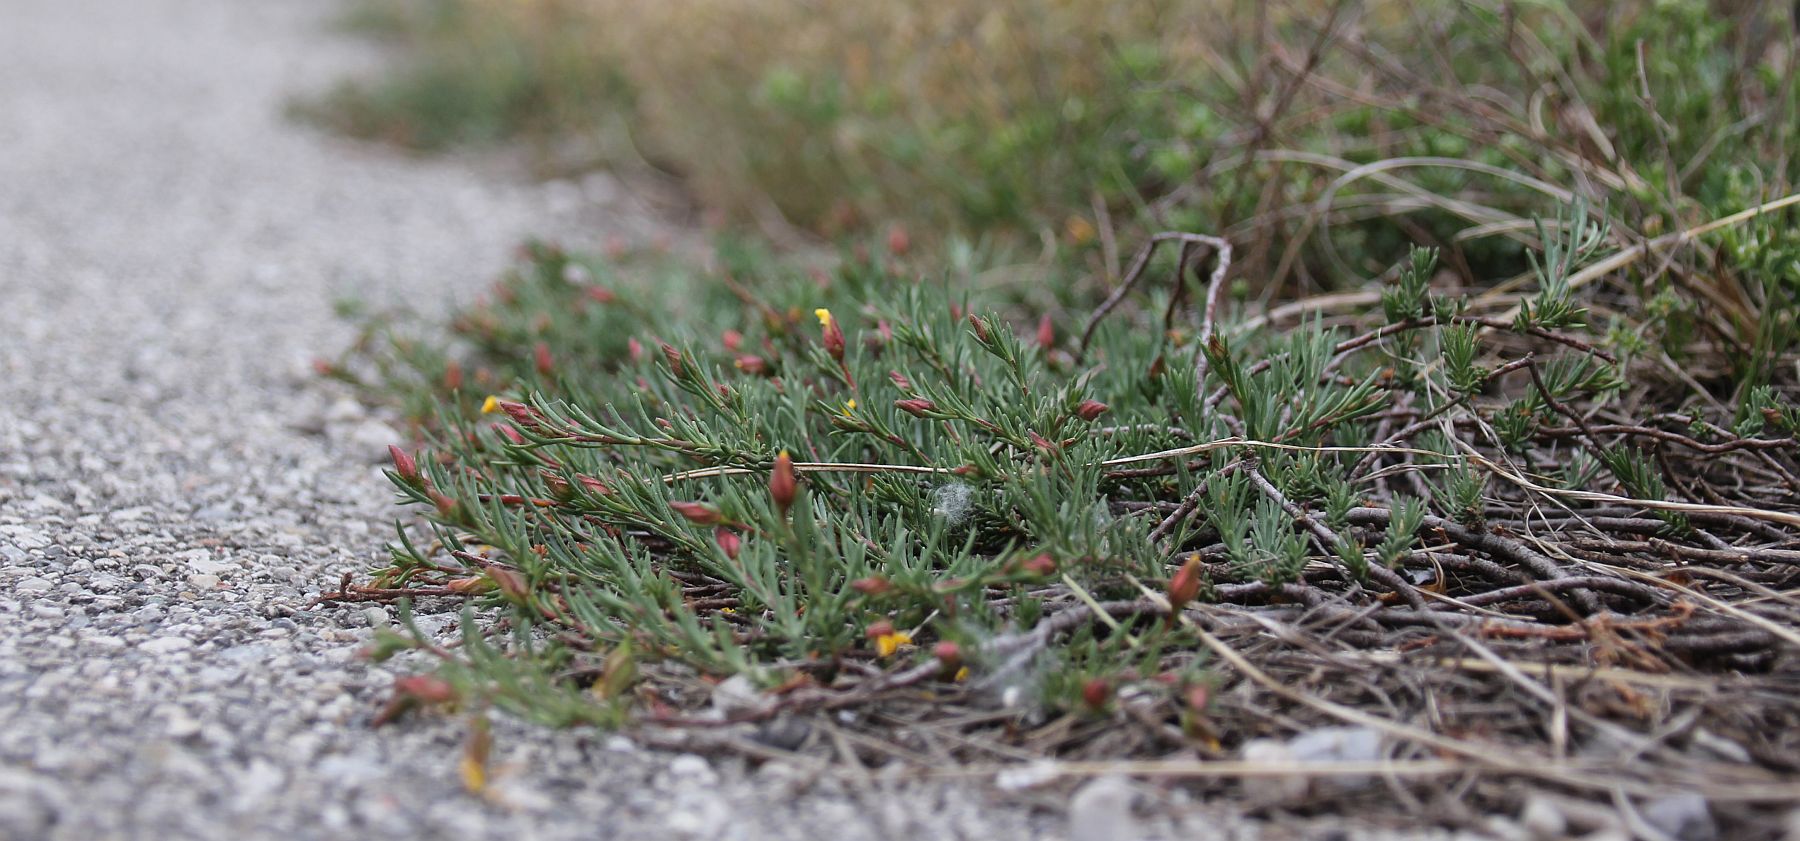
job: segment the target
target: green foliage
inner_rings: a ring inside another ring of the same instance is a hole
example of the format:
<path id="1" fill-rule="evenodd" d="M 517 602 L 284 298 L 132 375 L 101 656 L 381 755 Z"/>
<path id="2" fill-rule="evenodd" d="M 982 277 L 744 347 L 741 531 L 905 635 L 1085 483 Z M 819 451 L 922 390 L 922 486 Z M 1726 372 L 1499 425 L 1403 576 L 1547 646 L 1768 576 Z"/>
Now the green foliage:
<path id="1" fill-rule="evenodd" d="M 465 651 L 441 658 L 458 691 L 558 722 L 618 723 L 702 677 L 746 675 L 760 686 L 857 688 L 894 675 L 1031 697 L 1037 708 L 1103 717 L 1126 682 L 1173 720 L 1176 687 L 1198 667 L 1193 629 L 1159 611 L 1227 595 L 1275 610 L 1295 594 L 1401 602 L 1425 576 L 1449 594 L 1484 575 L 1540 580 L 1593 544 L 1559 546 L 1558 511 L 1643 526 L 1572 491 L 1605 491 L 1652 503 L 1789 493 L 1800 319 L 1800 240 L 1790 205 L 1796 120 L 1791 44 L 1752 36 L 1776 20 L 1767 8 L 1714 17 L 1692 2 L 1613 4 L 1605 26 L 1558 5 L 1373 4 L 1349 38 L 1329 10 L 1228 3 L 1213 41 L 1196 42 L 1180 4 L 1152 9 L 1014 1 L 992 7 L 975 33 L 937 29 L 930 15 L 898 41 L 940 33 L 953 52 L 988 40 L 994 64 L 963 87 L 927 67 L 903 87 L 884 25 L 908 8 L 853 4 L 821 10 L 778 52 L 766 23 L 699 0 L 618 19 L 623 34 L 683 13 L 731 36 L 628 61 L 600 47 L 566 67 L 592 82 L 616 71 L 619 89 L 565 98 L 551 50 L 528 53 L 516 75 L 464 67 L 370 113 L 416 110 L 448 142 L 489 114 L 495 137 L 536 117 L 546 99 L 613 108 L 718 207 L 767 209 L 833 234 L 891 218 L 928 222 L 931 235 L 854 245 L 816 274 L 740 242 L 721 246 L 714 271 L 653 259 L 598 260 L 539 245 L 442 339 L 421 340 L 376 319 L 360 352 L 332 372 L 385 395 L 415 423 L 425 449 L 389 475 L 429 526 L 405 531 L 373 583 L 465 597 L 511 620 L 511 635 L 472 622 Z M 1119 293 L 1118 245 L 1149 224 L 1225 234 L 1235 249 L 1220 299 L 1173 254 L 1153 255 L 1139 287 Z M 479 0 L 445 1 L 438 20 L 398 28 L 449 44 L 482 19 L 502 56 L 544 22 Z M 1671 539 L 1716 551 L 1733 543 L 1703 530 L 1740 521 L 1651 508 Z M 1034 638 L 1032 628 L 1098 604 L 1115 610 Z M 580 3 L 557 4 L 566 33 L 593 32 Z M 379 654 L 431 647 L 397 635 L 378 639 Z M 1317 290 L 1334 293 L 1283 315 L 1280 304 Z M 937 643 L 954 643 L 958 658 L 930 671 Z M 1070 342 L 1105 299 L 1091 342 Z M 1061 46 L 1105 60 L 1052 63 Z M 1016 258 L 1020 232 L 1040 247 L 1036 261 Z M 1594 599 L 1630 606 L 1625 581 Z M 779 489 L 788 459 L 800 465 L 791 496 Z"/>

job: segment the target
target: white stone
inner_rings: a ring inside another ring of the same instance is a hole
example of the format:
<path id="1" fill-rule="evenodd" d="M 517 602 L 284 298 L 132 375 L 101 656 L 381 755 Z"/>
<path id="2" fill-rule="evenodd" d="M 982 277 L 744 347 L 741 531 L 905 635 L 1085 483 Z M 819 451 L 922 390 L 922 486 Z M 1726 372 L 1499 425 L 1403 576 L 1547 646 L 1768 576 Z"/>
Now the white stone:
<path id="1" fill-rule="evenodd" d="M 194 642 L 188 638 L 171 636 L 153 639 L 138 646 L 138 650 L 151 654 L 170 654 L 186 650 L 194 646 Z"/>
<path id="2" fill-rule="evenodd" d="M 1144 834 L 1132 812 L 1136 791 L 1126 779 L 1115 776 L 1102 776 L 1085 784 L 1075 792 L 1070 801 L 1068 841 L 1136 841 L 1143 838 Z"/>

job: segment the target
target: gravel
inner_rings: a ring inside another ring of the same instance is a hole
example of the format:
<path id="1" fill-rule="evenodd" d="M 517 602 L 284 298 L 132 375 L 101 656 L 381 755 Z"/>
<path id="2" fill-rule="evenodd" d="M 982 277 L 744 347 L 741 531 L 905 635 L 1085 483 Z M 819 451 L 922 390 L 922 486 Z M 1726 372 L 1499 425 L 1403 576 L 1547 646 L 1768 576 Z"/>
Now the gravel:
<path id="1" fill-rule="evenodd" d="M 352 340 L 332 306 L 342 296 L 437 307 L 480 289 L 528 233 L 639 244 L 676 236 L 601 175 L 585 183 L 526 184 L 496 160 L 420 160 L 323 136 L 282 117 L 285 99 L 374 66 L 379 57 L 325 27 L 334 6 L 309 0 L 0 0 L 0 534 L 0 839 L 623 838 L 1056 838 L 1069 822 L 1051 798 L 1004 794 L 985 786 L 912 783 L 641 749 L 628 735 L 550 731 L 503 719 L 495 722 L 494 784 L 484 799 L 465 793 L 455 770 L 466 725 L 449 717 L 418 718 L 375 731 L 367 725 L 397 674 L 355 655 L 388 613 L 357 606 L 307 610 L 312 595 L 377 559 L 396 510 L 376 462 L 396 434 L 385 420 L 313 378 L 308 361 Z M 1297 837 L 1146 786 L 1138 799 L 1156 815 L 1146 832 L 1197 838 Z"/>

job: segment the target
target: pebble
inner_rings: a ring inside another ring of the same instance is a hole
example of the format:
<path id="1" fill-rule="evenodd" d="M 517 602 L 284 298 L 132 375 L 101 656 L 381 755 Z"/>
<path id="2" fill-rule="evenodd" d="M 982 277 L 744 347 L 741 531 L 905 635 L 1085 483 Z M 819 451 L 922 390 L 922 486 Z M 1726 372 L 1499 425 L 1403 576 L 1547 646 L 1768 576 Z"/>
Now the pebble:
<path id="1" fill-rule="evenodd" d="M 189 639 L 181 637 L 161 637 L 145 642 L 138 647 L 141 652 L 160 655 L 184 651 L 193 647 L 195 643 Z"/>

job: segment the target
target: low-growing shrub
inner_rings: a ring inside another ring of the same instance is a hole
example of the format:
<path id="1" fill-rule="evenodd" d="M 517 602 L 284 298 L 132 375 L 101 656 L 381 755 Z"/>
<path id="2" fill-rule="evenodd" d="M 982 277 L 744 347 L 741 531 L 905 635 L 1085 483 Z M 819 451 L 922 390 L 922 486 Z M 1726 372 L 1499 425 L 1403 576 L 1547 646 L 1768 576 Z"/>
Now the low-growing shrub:
<path id="1" fill-rule="evenodd" d="M 1759 803 L 1796 749 L 1790 588 L 1800 525 L 1796 354 L 1800 256 L 1791 149 L 1799 122 L 1788 5 L 1419 3 L 1126 4 L 1050 2 L 784 5 L 673 2 L 653 7 L 573 0 L 492 12 L 508 27 L 553 8 L 568 33 L 602 20 L 595 65 L 627 81 L 633 136 L 716 205 L 835 231 L 898 218 L 916 224 L 813 272 L 741 244 L 722 249 L 713 272 L 664 261 L 599 260 L 540 244 L 441 340 L 383 321 L 335 372 L 392 401 L 414 420 L 424 446 L 396 448 L 392 480 L 431 528 L 402 530 L 390 564 L 328 600 L 447 599 L 471 604 L 460 651 L 417 634 L 384 636 L 378 654 L 417 650 L 440 662 L 443 684 L 401 695 L 568 722 L 697 726 L 708 700 L 730 721 L 769 722 L 788 712 L 850 708 L 930 726 L 868 730 L 958 759 L 1230 753 L 1254 737 L 1324 723 L 1377 727 L 1412 751 L 1595 794 L 1700 789 Z M 1037 260 L 1016 259 L 1021 238 L 962 239 L 959 232 L 1044 232 Z M 1691 724 L 1736 749 L 1674 745 Z"/>

